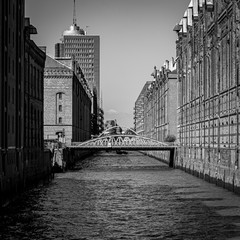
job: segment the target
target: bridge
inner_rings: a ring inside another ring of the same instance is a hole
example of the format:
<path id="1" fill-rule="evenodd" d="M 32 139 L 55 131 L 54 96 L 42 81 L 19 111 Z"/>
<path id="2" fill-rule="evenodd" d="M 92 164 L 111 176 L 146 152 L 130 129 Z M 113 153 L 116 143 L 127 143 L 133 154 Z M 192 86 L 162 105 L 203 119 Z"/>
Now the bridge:
<path id="1" fill-rule="evenodd" d="M 132 130 L 128 129 L 124 131 L 118 126 L 114 126 L 116 127 L 109 128 L 96 138 L 83 142 L 73 142 L 71 146 L 68 147 L 73 150 L 75 149 L 78 150 L 96 150 L 101 151 L 101 150 L 132 151 L 170 151 L 169 167 L 173 167 L 174 162 L 174 158 L 176 146 L 171 146 L 165 143 L 149 138 L 141 136 L 136 133 Z"/>

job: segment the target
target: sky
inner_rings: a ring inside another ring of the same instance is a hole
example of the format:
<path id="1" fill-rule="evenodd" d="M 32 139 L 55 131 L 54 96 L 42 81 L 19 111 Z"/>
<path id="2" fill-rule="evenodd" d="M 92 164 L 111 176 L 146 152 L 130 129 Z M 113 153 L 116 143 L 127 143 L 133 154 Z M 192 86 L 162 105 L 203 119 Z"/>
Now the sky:
<path id="1" fill-rule="evenodd" d="M 175 43 L 177 36 L 173 29 L 182 17 L 191 0 L 76 0 L 76 12 L 77 24 L 86 31 L 88 35 L 100 35 L 100 84 L 102 95 L 103 108 L 105 113 L 105 120 L 116 119 L 119 125 L 127 127 L 133 127 L 133 110 L 135 102 L 143 87 L 146 81 L 153 80 L 151 74 L 155 65 L 158 69 L 164 64 L 165 60 L 170 60 L 176 57 L 176 47 Z M 54 56 L 54 44 L 60 41 L 63 31 L 69 28 L 73 21 L 73 0 L 26 0 L 25 15 L 30 18 L 31 24 L 37 28 L 38 34 L 31 37 L 38 46 L 47 46 L 47 54 Z"/>

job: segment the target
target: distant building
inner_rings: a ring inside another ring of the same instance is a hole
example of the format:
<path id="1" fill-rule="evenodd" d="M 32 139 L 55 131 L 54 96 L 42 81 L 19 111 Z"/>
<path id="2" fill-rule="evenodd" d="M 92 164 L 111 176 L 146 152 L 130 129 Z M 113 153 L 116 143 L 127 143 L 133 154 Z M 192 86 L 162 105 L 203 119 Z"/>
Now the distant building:
<path id="1" fill-rule="evenodd" d="M 85 35 L 85 32 L 76 25 L 71 25 L 69 30 L 64 31 L 62 38 L 62 43 L 55 44 L 55 57 L 73 57 L 79 63 L 83 73 L 92 91 L 96 94 L 98 106 L 100 105 L 100 37 L 92 35 Z"/>
<path id="2" fill-rule="evenodd" d="M 117 126 L 118 126 L 116 118 L 115 120 L 106 120 L 105 125 L 104 123 L 104 128 L 105 130 L 112 127 Z"/>
<path id="3" fill-rule="evenodd" d="M 62 42 L 55 45 L 55 57 L 72 57 L 79 63 L 83 73 L 93 94 L 92 111 L 92 122 L 93 120 L 92 134 L 94 135 L 99 133 L 98 118 L 99 118 L 98 114 L 100 113 L 98 109 L 100 106 L 100 37 L 96 35 L 87 35 L 87 33 L 77 25 L 76 21 L 75 6 L 75 0 L 74 3 L 74 10 L 73 23 L 68 30 L 64 30 L 62 38 Z"/>
<path id="4" fill-rule="evenodd" d="M 140 135 L 144 135 L 144 100 L 147 90 L 148 92 L 148 87 L 151 85 L 152 81 L 147 81 L 144 86 L 135 103 L 134 112 L 134 129 L 136 133 Z"/>
<path id="5" fill-rule="evenodd" d="M 177 137 L 177 101 L 178 85 L 177 78 L 176 65 L 174 69 L 172 62 L 165 61 L 168 64 L 164 64 L 161 68 L 161 70 L 157 70 L 154 66 L 154 71 L 152 75 L 154 79 L 147 89 L 144 100 L 144 135 L 162 142 L 166 141 L 166 137 L 170 135 Z"/>
<path id="6" fill-rule="evenodd" d="M 78 63 L 71 58 L 70 57 L 54 59 L 47 55 L 44 74 L 44 139 L 57 139 L 69 145 L 73 142 L 78 142 L 90 139 L 91 135 L 91 92 Z"/>
<path id="7" fill-rule="evenodd" d="M 134 112 L 135 130 L 137 134 L 147 137 L 155 139 L 162 142 L 166 141 L 166 137 L 172 135 L 177 136 L 177 77 L 176 66 L 174 66 L 172 62 L 166 61 L 159 71 L 155 66 L 152 75 L 155 80 L 146 82 L 135 103 Z"/>

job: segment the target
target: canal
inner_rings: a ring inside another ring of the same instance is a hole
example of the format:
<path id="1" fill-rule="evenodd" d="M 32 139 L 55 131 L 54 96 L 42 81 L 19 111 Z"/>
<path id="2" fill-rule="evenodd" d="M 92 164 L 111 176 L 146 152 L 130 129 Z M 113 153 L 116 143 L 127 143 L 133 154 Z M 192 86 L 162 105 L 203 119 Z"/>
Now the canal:
<path id="1" fill-rule="evenodd" d="M 114 152 L 103 152 L 94 155 L 77 164 L 75 170 L 64 173 L 56 174 L 54 180 L 50 184 L 36 188 L 25 193 L 12 204 L 2 210 L 0 216 L 0 239 L 20 239 L 42 240 L 53 239 L 80 240 L 137 239 L 141 240 L 154 239 L 169 239 L 173 240 L 202 239 L 216 240 L 227 239 L 240 239 L 240 197 L 228 191 L 190 175 L 180 170 L 168 168 L 165 164 L 137 152 L 119 155 Z"/>

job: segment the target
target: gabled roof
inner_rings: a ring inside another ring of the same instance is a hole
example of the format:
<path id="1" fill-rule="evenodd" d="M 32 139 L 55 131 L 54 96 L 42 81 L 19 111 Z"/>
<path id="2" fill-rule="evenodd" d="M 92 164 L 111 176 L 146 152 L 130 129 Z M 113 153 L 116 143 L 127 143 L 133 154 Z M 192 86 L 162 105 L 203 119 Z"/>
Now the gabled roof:
<path id="1" fill-rule="evenodd" d="M 67 70 L 71 70 L 72 72 L 72 69 L 66 65 L 57 60 L 53 58 L 48 55 L 46 55 L 45 68 L 59 68 Z"/>

